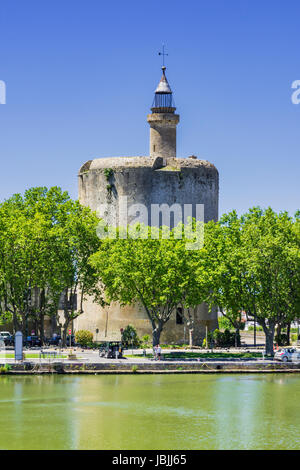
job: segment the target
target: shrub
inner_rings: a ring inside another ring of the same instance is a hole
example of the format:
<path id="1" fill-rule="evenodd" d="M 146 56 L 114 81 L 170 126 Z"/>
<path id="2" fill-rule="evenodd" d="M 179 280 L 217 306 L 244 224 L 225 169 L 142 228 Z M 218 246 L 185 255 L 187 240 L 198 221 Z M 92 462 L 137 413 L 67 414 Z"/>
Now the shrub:
<path id="1" fill-rule="evenodd" d="M 288 338 L 287 334 L 281 333 L 280 335 L 276 335 L 275 338 L 275 343 L 276 343 L 280 346 L 286 346 L 290 343 L 288 343 Z"/>
<path id="2" fill-rule="evenodd" d="M 149 346 L 150 344 L 150 336 L 146 334 L 147 335 L 142 336 L 142 347 L 145 348 Z"/>
<path id="3" fill-rule="evenodd" d="M 80 330 L 75 333 L 75 337 L 76 343 L 77 343 L 84 347 L 87 347 L 88 344 L 92 342 L 93 338 L 93 334 L 90 331 L 86 330 Z"/>
<path id="4" fill-rule="evenodd" d="M 236 337 L 236 333 L 235 332 L 231 332 L 227 329 L 223 332 L 219 331 L 221 330 L 216 329 L 215 331 L 214 329 L 213 335 L 214 345 L 217 347 L 226 347 L 235 346 Z M 238 335 L 237 340 L 237 346 L 240 346 L 240 335 Z"/>
<path id="5" fill-rule="evenodd" d="M 113 169 L 109 168 L 105 168 L 103 174 L 104 172 L 104 175 L 107 181 L 113 176 Z"/>
<path id="6" fill-rule="evenodd" d="M 10 370 L 11 370 L 12 367 L 10 366 L 12 365 L 6 364 L 5 365 L 0 367 L 0 374 L 4 374 Z"/>
<path id="7" fill-rule="evenodd" d="M 296 342 L 298 338 L 298 335 L 295 333 L 294 332 L 291 336 L 291 338 L 292 342 Z"/>
<path id="8" fill-rule="evenodd" d="M 133 373 L 136 373 L 138 369 L 138 366 L 137 365 L 133 365 L 131 369 Z"/>
<path id="9" fill-rule="evenodd" d="M 126 348 L 135 347 L 139 347 L 139 346 L 141 342 L 137 334 L 136 328 L 135 327 L 131 325 L 127 325 L 122 334 L 122 342 L 124 347 Z"/>

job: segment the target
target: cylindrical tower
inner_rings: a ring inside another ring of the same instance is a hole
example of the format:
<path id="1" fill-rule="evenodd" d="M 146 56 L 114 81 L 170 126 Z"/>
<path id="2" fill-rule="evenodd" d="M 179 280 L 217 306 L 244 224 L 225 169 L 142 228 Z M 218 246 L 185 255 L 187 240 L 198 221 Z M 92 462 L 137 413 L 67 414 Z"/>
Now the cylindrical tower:
<path id="1" fill-rule="evenodd" d="M 176 127 L 179 121 L 179 115 L 175 114 L 175 108 L 171 90 L 165 74 L 166 66 L 162 67 L 163 74 L 155 93 L 153 104 L 151 109 L 152 113 L 147 116 L 147 120 L 150 125 L 150 157 L 176 158 Z"/>
<path id="2" fill-rule="evenodd" d="M 197 216 L 197 205 L 204 205 L 204 222 L 218 219 L 219 174 L 214 165 L 193 155 L 188 158 L 176 158 L 176 127 L 179 121 L 179 115 L 175 114 L 172 92 L 165 75 L 165 68 L 163 65 L 163 74 L 156 91 L 151 113 L 147 118 L 150 125 L 150 156 L 99 158 L 86 162 L 81 168 L 79 174 L 79 199 L 81 203 L 96 211 L 109 225 L 124 225 L 124 214 L 129 224 L 146 211 L 148 224 L 152 224 L 152 208 L 156 207 L 162 215 L 163 208 L 169 221 L 159 218 L 162 224 L 171 226 L 175 219 L 175 209 L 179 211 L 183 223 L 187 209 L 192 208 L 193 216 Z M 117 303 L 104 307 L 96 303 L 92 297 L 87 297 L 83 304 L 84 313 L 75 319 L 74 326 L 76 330 L 85 329 L 92 331 L 97 340 L 111 340 L 120 336 L 120 330 L 130 324 L 135 326 L 140 337 L 152 333 L 152 327 L 144 307 L 139 303 L 124 306 Z M 218 326 L 216 309 L 209 310 L 207 304 L 203 303 L 188 314 L 193 316 L 193 343 L 201 345 L 207 329 L 212 330 Z M 186 343 L 188 339 L 180 306 L 171 316 L 162 333 L 161 341 L 170 344 L 171 342 Z"/>

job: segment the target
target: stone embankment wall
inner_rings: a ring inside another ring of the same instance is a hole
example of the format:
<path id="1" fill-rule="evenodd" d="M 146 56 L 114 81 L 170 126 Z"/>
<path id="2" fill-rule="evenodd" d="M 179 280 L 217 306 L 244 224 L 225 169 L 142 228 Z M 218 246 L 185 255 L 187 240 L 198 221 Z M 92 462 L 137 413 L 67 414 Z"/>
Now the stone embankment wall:
<path id="1" fill-rule="evenodd" d="M 38 364 L 34 363 L 12 364 L 11 369 L 5 374 L 35 374 L 54 373 L 75 374 L 73 373 L 98 374 L 105 373 L 109 374 L 114 373 L 118 374 L 123 373 L 219 373 L 272 373 L 291 372 L 300 373 L 300 363 L 280 363 L 269 361 L 254 361 L 214 362 L 175 363 L 155 362 L 148 363 L 134 362 L 126 363 L 117 362 L 97 363 L 66 363 Z"/>

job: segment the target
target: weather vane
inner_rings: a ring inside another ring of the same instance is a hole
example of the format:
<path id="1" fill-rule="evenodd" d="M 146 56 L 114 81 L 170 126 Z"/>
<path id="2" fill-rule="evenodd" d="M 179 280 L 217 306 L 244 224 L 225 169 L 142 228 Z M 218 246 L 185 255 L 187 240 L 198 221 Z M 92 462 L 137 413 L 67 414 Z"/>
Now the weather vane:
<path id="1" fill-rule="evenodd" d="M 167 55 L 169 54 L 165 53 L 165 47 L 163 44 L 162 48 L 162 52 L 159 52 L 158 55 L 162 55 L 163 59 L 163 67 L 165 67 L 165 56 L 169 56 Z"/>

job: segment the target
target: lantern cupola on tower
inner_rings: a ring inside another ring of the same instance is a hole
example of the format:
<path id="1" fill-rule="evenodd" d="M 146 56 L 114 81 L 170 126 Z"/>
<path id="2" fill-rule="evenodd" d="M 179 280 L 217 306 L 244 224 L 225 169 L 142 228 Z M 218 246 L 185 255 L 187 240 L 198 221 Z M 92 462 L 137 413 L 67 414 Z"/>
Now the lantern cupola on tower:
<path id="1" fill-rule="evenodd" d="M 154 113 L 160 113 L 160 112 L 164 113 L 168 112 L 173 114 L 176 109 L 174 103 L 172 91 L 166 77 L 165 72 L 166 68 L 164 65 L 162 68 L 163 74 L 159 83 L 155 91 L 155 94 L 151 110 L 153 114 Z"/>

